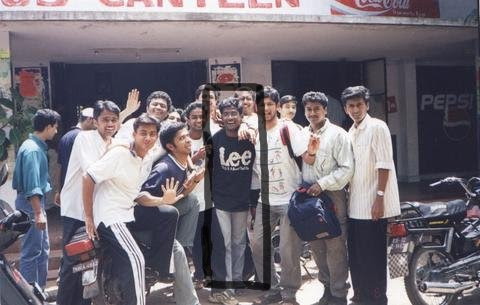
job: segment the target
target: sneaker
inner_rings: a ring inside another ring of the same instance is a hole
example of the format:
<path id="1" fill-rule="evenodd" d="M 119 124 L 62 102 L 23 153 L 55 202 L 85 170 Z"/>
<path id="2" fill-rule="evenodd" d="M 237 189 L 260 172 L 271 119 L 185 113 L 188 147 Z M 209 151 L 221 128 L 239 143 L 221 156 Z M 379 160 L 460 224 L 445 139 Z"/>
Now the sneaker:
<path id="1" fill-rule="evenodd" d="M 220 292 L 215 292 L 210 295 L 208 299 L 209 302 L 217 304 L 232 305 L 238 305 L 239 303 L 237 299 L 228 291 L 224 291 Z"/>
<path id="2" fill-rule="evenodd" d="M 327 286 L 325 286 L 323 295 L 320 299 L 318 303 L 318 305 L 328 305 L 330 300 L 332 296 L 330 288 Z"/>
<path id="3" fill-rule="evenodd" d="M 274 303 L 278 303 L 282 301 L 283 299 L 280 291 L 279 290 L 276 290 L 268 292 L 254 300 L 253 303 L 255 305 L 265 305 Z"/>

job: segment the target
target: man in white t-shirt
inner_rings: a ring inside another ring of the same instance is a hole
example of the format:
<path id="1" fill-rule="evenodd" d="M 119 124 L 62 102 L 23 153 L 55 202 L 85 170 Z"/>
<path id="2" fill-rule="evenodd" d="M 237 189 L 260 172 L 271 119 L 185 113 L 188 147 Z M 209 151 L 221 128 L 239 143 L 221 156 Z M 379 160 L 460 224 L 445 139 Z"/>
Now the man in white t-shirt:
<path id="1" fill-rule="evenodd" d="M 354 122 L 348 133 L 352 142 L 355 161 L 355 171 L 350 184 L 350 193 L 348 215 L 349 219 L 348 252 L 350 271 L 354 293 L 353 304 L 387 305 L 388 301 L 386 293 L 387 287 L 387 228 L 388 218 L 400 215 L 399 195 L 393 156 L 393 152 L 390 132 L 385 122 L 368 115 L 370 94 L 369 90 L 363 86 L 348 87 L 342 92 L 341 99 L 347 113 Z"/>
<path id="2" fill-rule="evenodd" d="M 62 250 L 67 245 L 77 229 L 85 225 L 84 220 L 84 213 L 82 197 L 82 178 L 88 167 L 96 161 L 106 152 L 107 148 L 112 142 L 112 136 L 117 132 L 120 109 L 116 104 L 110 101 L 98 101 L 94 107 L 93 114 L 96 130 L 82 131 L 77 135 L 73 144 L 65 177 L 65 181 L 60 194 L 60 206 L 63 228 Z M 90 300 L 83 300 L 83 287 L 81 281 L 81 273 L 72 273 L 72 268 L 76 261 L 70 259 L 63 250 L 63 255 L 62 262 L 59 274 L 60 279 L 57 297 L 57 304 L 62 305 L 90 304 Z"/>
<path id="3" fill-rule="evenodd" d="M 304 162 L 312 165 L 315 161 L 315 156 L 318 149 L 318 141 L 314 137 L 302 132 L 294 123 L 287 121 L 280 122 L 277 116 L 280 98 L 277 90 L 267 85 L 263 91 L 263 98 L 259 106 L 259 116 L 264 118 L 264 122 L 260 122 L 259 135 L 255 148 L 256 154 L 254 173 L 259 177 L 261 193 L 259 203 L 256 208 L 256 214 L 251 243 L 254 261 L 258 277 L 261 282 L 270 285 L 270 291 L 255 300 L 253 304 L 268 304 L 282 301 L 282 304 L 296 304 L 295 293 L 301 285 L 301 272 L 300 265 L 301 241 L 291 225 L 287 215 L 288 204 L 292 194 L 301 183 L 301 172 L 295 160 L 290 157 L 287 146 L 281 140 L 280 131 L 283 126 L 287 126 L 292 149 L 295 156 L 301 156 Z M 281 278 L 276 271 L 273 262 L 273 252 L 264 253 L 264 235 L 270 236 L 279 221 L 280 223 L 280 236 Z M 263 223 L 264 216 L 270 220 L 268 225 Z M 270 266 L 265 266 L 264 262 L 270 260 Z M 270 232 L 265 232 L 263 228 L 268 228 Z"/>
<path id="4" fill-rule="evenodd" d="M 113 268 L 123 275 L 119 280 L 123 297 L 124 304 L 145 304 L 145 261 L 144 257 L 130 231 L 137 229 L 136 223 L 146 226 L 144 219 L 135 218 L 134 209 L 144 178 L 142 174 L 143 159 L 155 144 L 158 138 L 159 122 L 147 114 L 143 114 L 134 121 L 134 142 L 130 145 L 114 145 L 106 152 L 104 156 L 89 167 L 83 177 L 83 204 L 85 211 L 85 217 L 86 231 L 90 238 L 99 238 L 104 246 L 108 248 L 113 262 Z M 142 201 L 142 205 L 149 206 L 156 206 L 166 204 L 172 204 L 179 200 L 183 195 L 176 195 L 178 185 L 168 180 L 165 186 L 161 186 L 164 190 L 162 197 L 149 196 L 148 201 Z M 157 223 L 153 223 L 150 228 L 154 239 L 164 228 Z M 152 242 L 151 252 L 156 252 L 156 243 Z M 155 267 L 158 261 L 151 261 L 149 265 Z"/>

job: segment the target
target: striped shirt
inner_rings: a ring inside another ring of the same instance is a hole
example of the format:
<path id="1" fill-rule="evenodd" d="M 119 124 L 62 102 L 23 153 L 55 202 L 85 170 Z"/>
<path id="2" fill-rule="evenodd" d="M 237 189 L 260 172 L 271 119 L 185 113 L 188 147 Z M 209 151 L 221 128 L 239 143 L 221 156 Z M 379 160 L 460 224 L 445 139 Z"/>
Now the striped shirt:
<path id="1" fill-rule="evenodd" d="M 356 128 L 354 124 L 349 131 L 352 142 L 355 161 L 355 171 L 350 184 L 349 213 L 349 218 L 360 219 L 372 219 L 371 212 L 372 207 L 377 195 L 378 185 L 378 169 L 388 169 L 389 173 L 384 198 L 384 218 L 392 217 L 400 214 L 400 209 L 398 187 L 395 168 L 393 160 L 393 155 L 390 131 L 386 123 L 378 119 L 371 117 L 367 114 L 363 121 Z"/>

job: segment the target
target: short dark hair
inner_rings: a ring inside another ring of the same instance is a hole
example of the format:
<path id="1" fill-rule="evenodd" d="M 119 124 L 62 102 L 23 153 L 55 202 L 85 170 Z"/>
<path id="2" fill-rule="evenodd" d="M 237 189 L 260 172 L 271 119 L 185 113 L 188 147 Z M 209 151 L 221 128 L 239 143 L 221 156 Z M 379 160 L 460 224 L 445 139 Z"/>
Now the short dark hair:
<path id="1" fill-rule="evenodd" d="M 286 95 L 282 97 L 281 96 L 280 103 L 279 101 L 281 107 L 282 106 L 287 103 L 292 102 L 295 104 L 297 104 L 297 100 L 295 96 L 291 95 Z"/>
<path id="2" fill-rule="evenodd" d="M 146 113 L 144 113 L 135 119 L 133 126 L 135 133 L 141 125 L 153 125 L 156 127 L 157 133 L 159 132 L 160 128 L 160 124 L 159 120 L 152 116 Z"/>
<path id="3" fill-rule="evenodd" d="M 249 87 L 247 86 L 242 86 L 235 90 L 234 97 L 238 98 L 240 97 L 238 93 L 239 91 L 243 91 L 248 92 L 251 96 L 253 101 L 255 101 L 256 96 L 256 92 Z"/>
<path id="4" fill-rule="evenodd" d="M 321 92 L 317 92 L 312 91 L 305 93 L 302 98 L 302 102 L 303 106 L 306 106 L 306 103 L 309 102 L 317 103 L 321 104 L 322 107 L 325 108 L 328 106 L 328 100 L 327 96 L 323 93 Z"/>
<path id="5" fill-rule="evenodd" d="M 107 111 L 111 112 L 115 114 L 116 114 L 118 118 L 120 113 L 120 109 L 113 101 L 105 100 L 100 100 L 95 103 L 93 115 L 94 119 L 98 119 L 98 118 L 101 114 L 103 111 Z"/>
<path id="6" fill-rule="evenodd" d="M 341 96 L 341 101 L 344 106 L 346 106 L 346 104 L 347 100 L 352 99 L 359 98 L 363 98 L 367 104 L 370 100 L 370 93 L 369 89 L 364 86 L 360 85 L 359 86 L 355 86 L 346 88 L 342 93 Z"/>
<path id="7" fill-rule="evenodd" d="M 218 106 L 219 109 L 222 114 L 223 112 L 226 108 L 231 107 L 235 108 L 239 113 L 241 115 L 243 112 L 243 106 L 241 101 L 236 97 L 228 97 L 220 102 Z"/>
<path id="8" fill-rule="evenodd" d="M 262 99 L 269 98 L 273 101 L 278 104 L 280 100 L 280 96 L 277 90 L 274 88 L 270 86 L 266 86 L 262 89 L 264 90 L 260 92 L 260 96 Z"/>
<path id="9" fill-rule="evenodd" d="M 44 131 L 46 127 L 50 125 L 53 126 L 60 123 L 61 117 L 57 112 L 51 109 L 41 109 L 37 110 L 33 118 L 33 125 L 34 131 L 40 132 Z"/>
<path id="10" fill-rule="evenodd" d="M 146 100 L 147 108 L 148 108 L 153 99 L 162 99 L 166 101 L 167 105 L 167 110 L 170 111 L 170 109 L 172 106 L 172 102 L 171 98 L 166 92 L 162 91 L 155 91 L 151 93 L 150 94 Z"/>
<path id="11" fill-rule="evenodd" d="M 178 131 L 182 130 L 182 129 L 186 128 L 186 124 L 182 122 L 171 122 L 171 123 L 163 125 L 160 131 L 160 141 L 163 148 L 168 152 L 170 152 L 171 151 L 167 148 L 167 144 L 174 144 L 174 139 Z"/>
<path id="12" fill-rule="evenodd" d="M 214 86 L 210 84 L 202 84 L 196 89 L 195 94 L 195 99 L 198 99 L 199 95 L 203 93 L 203 91 L 213 91 L 215 96 L 216 100 L 218 100 L 220 93 L 219 95 L 218 89 Z"/>
<path id="13" fill-rule="evenodd" d="M 202 109 L 202 115 L 203 113 L 203 103 L 200 101 L 195 101 L 186 106 L 184 113 L 183 111 L 183 114 L 187 120 L 188 119 L 189 119 L 190 114 L 193 110 L 198 108 Z"/>

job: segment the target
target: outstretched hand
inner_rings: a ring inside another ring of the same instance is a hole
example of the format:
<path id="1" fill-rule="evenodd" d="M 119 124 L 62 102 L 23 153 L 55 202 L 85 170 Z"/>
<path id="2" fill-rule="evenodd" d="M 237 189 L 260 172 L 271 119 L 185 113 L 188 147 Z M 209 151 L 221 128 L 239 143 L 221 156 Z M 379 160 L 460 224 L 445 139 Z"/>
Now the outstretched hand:
<path id="1" fill-rule="evenodd" d="M 166 184 L 161 186 L 161 188 L 163 192 L 162 202 L 165 204 L 169 204 L 170 205 L 175 203 L 179 200 L 183 198 L 184 196 L 183 194 L 177 195 L 178 185 L 179 187 L 179 181 L 174 182 L 176 181 L 175 180 L 172 176 L 172 178 L 167 178 L 165 183 Z"/>
<path id="2" fill-rule="evenodd" d="M 136 111 L 140 108 L 141 103 L 139 100 L 139 93 L 138 89 L 132 89 L 128 94 L 128 99 L 127 99 L 125 111 L 126 111 L 128 115 L 126 116 L 130 115 Z"/>

